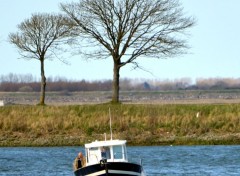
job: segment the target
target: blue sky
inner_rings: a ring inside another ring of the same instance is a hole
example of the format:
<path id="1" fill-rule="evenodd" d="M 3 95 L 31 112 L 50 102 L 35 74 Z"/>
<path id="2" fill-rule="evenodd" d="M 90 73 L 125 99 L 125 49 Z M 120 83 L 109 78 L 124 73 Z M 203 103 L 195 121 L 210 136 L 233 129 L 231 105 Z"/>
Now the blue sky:
<path id="1" fill-rule="evenodd" d="M 190 30 L 189 44 L 191 47 L 189 54 L 173 58 L 156 60 L 148 59 L 139 61 L 140 65 L 151 72 L 151 74 L 142 70 L 132 70 L 132 66 L 127 66 L 121 69 L 121 78 L 130 78 L 137 79 L 141 78 L 155 80 L 171 80 L 185 78 L 190 78 L 194 81 L 199 78 L 240 78 L 240 43 L 240 19 L 239 21 L 240 14 L 240 0 L 221 1 L 217 0 L 181 0 L 186 14 L 196 17 L 197 25 Z M 8 33 L 17 31 L 17 25 L 26 19 L 31 17 L 31 14 L 38 12 L 59 12 L 59 3 L 65 0 L 49 0 L 45 3 L 41 0 L 1 0 L 0 13 L 1 30 L 0 31 L 0 75 L 6 75 L 10 73 L 19 74 L 31 74 L 36 77 L 40 77 L 40 63 L 36 60 L 29 60 L 20 59 L 16 48 L 12 45 L 8 43 Z M 86 61 L 79 56 L 75 56 L 68 59 L 70 64 L 67 65 L 57 60 L 51 61 L 46 61 L 45 66 L 46 76 L 58 77 L 58 76 L 76 80 L 95 80 L 112 79 L 112 60 L 92 60 Z"/>

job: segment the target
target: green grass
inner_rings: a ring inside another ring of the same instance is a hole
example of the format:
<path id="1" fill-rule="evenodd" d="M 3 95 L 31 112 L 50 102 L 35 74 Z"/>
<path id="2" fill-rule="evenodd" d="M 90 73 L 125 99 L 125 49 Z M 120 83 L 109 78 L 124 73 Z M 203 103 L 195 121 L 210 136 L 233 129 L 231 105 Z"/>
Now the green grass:
<path id="1" fill-rule="evenodd" d="M 183 105 L 179 104 L 171 105 L 144 105 L 122 104 L 116 105 L 102 104 L 100 105 L 87 105 L 55 106 L 23 106 L 19 105 L 0 107 L 0 146 L 51 146 L 74 145 L 81 145 L 86 142 L 97 139 L 99 140 L 104 139 L 104 133 L 109 134 L 110 129 L 109 124 L 109 108 L 111 111 L 113 134 L 114 138 L 127 139 L 130 144 L 135 145 L 166 145 L 170 144 L 183 145 L 206 144 L 240 144 L 240 104 L 203 104 Z"/>

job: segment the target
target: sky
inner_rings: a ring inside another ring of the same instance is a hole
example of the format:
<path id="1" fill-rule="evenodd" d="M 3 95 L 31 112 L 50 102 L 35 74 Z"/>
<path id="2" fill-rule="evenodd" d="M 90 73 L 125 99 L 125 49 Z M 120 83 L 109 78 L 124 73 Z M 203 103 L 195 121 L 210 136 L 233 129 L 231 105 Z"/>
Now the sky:
<path id="1" fill-rule="evenodd" d="M 122 78 L 157 80 L 173 80 L 185 78 L 189 78 L 193 81 L 204 78 L 240 78 L 240 42 L 240 19 L 240 0 L 180 0 L 187 16 L 193 16 L 196 20 L 196 25 L 189 30 L 188 43 L 191 47 L 188 51 L 189 53 L 181 56 L 165 59 L 149 59 L 139 60 L 140 65 L 145 70 L 133 70 L 131 66 L 126 66 L 122 68 L 120 74 Z M 8 35 L 12 32 L 17 32 L 17 25 L 26 19 L 30 18 L 33 13 L 44 12 L 50 13 L 55 12 L 60 12 L 59 7 L 59 2 L 66 2 L 66 0 L 49 0 L 45 2 L 42 0 L 1 0 L 0 13 L 0 20 L 1 24 L 0 37 L 0 75 L 8 75 L 9 73 L 18 74 L 31 74 L 35 77 L 40 78 L 40 63 L 36 60 L 29 60 L 21 59 L 16 47 L 8 42 Z M 72 80 L 101 80 L 112 79 L 113 71 L 113 64 L 111 59 L 105 60 L 86 60 L 81 56 L 72 56 L 68 58 L 69 64 L 65 64 L 56 59 L 52 61 L 47 60 L 45 63 L 45 71 L 46 77 L 63 77 Z M 72 0 L 68 2 L 77 1 L 78 0 Z"/>

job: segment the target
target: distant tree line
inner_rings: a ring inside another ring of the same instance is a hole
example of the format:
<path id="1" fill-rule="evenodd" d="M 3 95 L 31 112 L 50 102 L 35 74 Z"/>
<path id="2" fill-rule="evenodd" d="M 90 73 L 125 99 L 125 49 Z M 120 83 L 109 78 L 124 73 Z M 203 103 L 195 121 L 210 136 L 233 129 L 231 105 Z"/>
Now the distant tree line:
<path id="1" fill-rule="evenodd" d="M 120 80 L 121 91 L 156 91 L 179 90 L 213 90 L 236 89 L 240 89 L 240 78 L 219 78 L 197 79 L 194 84 L 190 78 L 186 78 L 171 80 L 157 80 L 135 79 L 130 79 L 126 78 Z M 112 91 L 112 80 L 97 80 L 93 81 L 81 80 L 70 80 L 63 77 L 48 77 L 47 79 L 49 83 L 46 88 L 47 91 L 64 91 L 68 92 L 87 91 Z M 0 91 L 5 92 L 39 92 L 41 88 L 39 83 L 41 80 L 35 77 L 30 74 L 23 75 L 11 74 L 0 76 Z"/>

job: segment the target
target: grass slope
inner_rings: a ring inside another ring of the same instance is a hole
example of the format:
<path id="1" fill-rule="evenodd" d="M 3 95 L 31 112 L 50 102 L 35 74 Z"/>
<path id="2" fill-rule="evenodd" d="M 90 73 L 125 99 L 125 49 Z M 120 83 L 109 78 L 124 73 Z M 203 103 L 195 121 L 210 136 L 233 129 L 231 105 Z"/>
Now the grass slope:
<path id="1" fill-rule="evenodd" d="M 149 105 L 137 104 L 124 104 L 116 105 L 102 104 L 100 105 L 80 105 L 58 106 L 40 106 L 18 105 L 0 107 L 0 146 L 63 146 L 82 145 L 86 142 L 94 140 L 104 140 L 104 133 L 109 134 L 110 129 L 109 124 L 109 109 L 111 110 L 113 137 L 120 139 L 126 139 L 132 145 L 185 145 L 208 144 L 240 144 L 240 104 L 160 104 Z"/>

